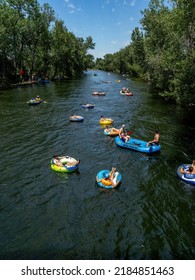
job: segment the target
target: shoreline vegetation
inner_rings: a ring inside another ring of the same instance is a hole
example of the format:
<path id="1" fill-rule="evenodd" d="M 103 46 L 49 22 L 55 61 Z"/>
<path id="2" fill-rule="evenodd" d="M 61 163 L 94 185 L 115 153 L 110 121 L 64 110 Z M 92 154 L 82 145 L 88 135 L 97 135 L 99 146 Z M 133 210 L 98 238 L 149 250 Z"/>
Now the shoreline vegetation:
<path id="1" fill-rule="evenodd" d="M 77 37 L 71 32 L 67 28 L 62 20 L 58 19 L 55 15 L 53 8 L 46 3 L 41 6 L 37 0 L 18 0 L 16 1 L 9 0 L 0 2 L 0 11 L 1 15 L 0 22 L 0 77 L 0 89 L 5 88 L 13 87 L 16 85 L 30 85 L 33 80 L 37 81 L 37 78 L 47 78 L 52 81 L 57 77 L 72 77 L 82 73 L 85 69 L 94 67 L 94 57 L 88 51 L 95 48 L 95 44 L 90 36 L 86 38 Z"/>
<path id="2" fill-rule="evenodd" d="M 34 80 L 23 81 L 15 83 L 11 83 L 11 82 L 4 84 L 0 84 L 0 91 L 2 90 L 15 88 L 20 87 L 32 86 L 35 85 L 43 84 L 47 83 L 45 81 L 49 82 L 49 80 L 48 79 L 44 80 L 46 79 Z M 62 78 L 57 78 L 51 81 L 64 81 L 70 78 L 66 77 L 60 77 Z"/>
<path id="3" fill-rule="evenodd" d="M 68 30 L 63 21 L 57 18 L 53 9 L 46 3 L 41 6 L 37 0 L 26 1 L 22 0 L 15 1 L 9 0 L 0 2 L 0 11 L 1 15 L 0 22 L 0 90 L 12 88 L 19 86 L 29 86 L 38 80 L 34 77 L 46 77 L 52 81 L 59 77 L 74 77 L 82 73 L 88 69 L 96 69 L 116 73 L 128 75 L 129 77 L 141 79 L 151 85 L 153 96 L 157 95 L 169 102 L 178 104 L 184 106 L 195 106 L 194 102 L 195 98 L 195 82 L 194 78 L 195 68 L 195 20 L 194 16 L 195 10 L 194 1 L 190 0 L 186 6 L 186 0 L 170 0 L 167 7 L 164 0 L 150 0 L 148 8 L 141 12 L 142 17 L 140 21 L 141 28 L 136 27 L 131 34 L 129 45 L 112 54 L 107 54 L 102 58 L 96 59 L 88 52 L 96 47 L 91 36 L 86 38 L 76 37 L 73 33 Z"/>

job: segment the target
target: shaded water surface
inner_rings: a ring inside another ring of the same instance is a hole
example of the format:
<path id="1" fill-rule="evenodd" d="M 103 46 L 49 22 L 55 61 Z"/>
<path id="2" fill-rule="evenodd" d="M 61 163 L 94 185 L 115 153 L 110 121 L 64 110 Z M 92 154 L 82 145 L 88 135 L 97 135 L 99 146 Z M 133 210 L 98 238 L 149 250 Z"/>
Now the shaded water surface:
<path id="1" fill-rule="evenodd" d="M 0 197 L 0 222 L 1 226 L 0 237 L 0 259 L 195 259 L 194 235 L 194 219 L 193 212 L 195 196 L 195 189 L 179 180 L 176 175 L 178 164 L 191 162 L 194 156 L 195 137 L 194 113 L 178 106 L 167 104 L 160 99 L 154 98 L 146 85 L 139 82 L 128 80 L 123 76 L 97 71 L 95 77 L 93 71 L 88 71 L 80 78 L 39 86 L 21 88 L 0 92 L 0 126 L 1 130 L 0 153 L 1 158 Z M 151 156 L 121 148 L 115 145 L 114 138 L 105 137 L 103 129 L 98 123 L 101 115 L 115 119 L 115 127 L 119 127 L 124 123 L 127 129 L 133 131 L 132 137 L 147 141 L 152 139 L 156 128 L 161 132 L 161 153 Z M 98 188 L 94 178 L 100 169 L 111 169 L 114 165 L 123 177 L 121 185 L 116 189 L 110 190 Z M 81 160 L 78 171 L 71 174 L 56 173 L 50 167 L 50 161 L 54 153 L 71 156 Z M 46 103 L 33 107 L 25 103 L 38 93 Z M 69 117 L 72 113 L 84 116 L 84 123 L 69 123 Z M 119 92 L 122 86 L 129 86 L 134 93 L 132 97 L 121 96 Z M 81 108 L 84 103 L 94 103 L 96 108 L 89 110 Z M 106 92 L 106 96 L 92 96 L 94 90 Z M 107 79 L 111 83 L 103 83 Z M 120 83 L 115 82 L 120 79 Z"/>

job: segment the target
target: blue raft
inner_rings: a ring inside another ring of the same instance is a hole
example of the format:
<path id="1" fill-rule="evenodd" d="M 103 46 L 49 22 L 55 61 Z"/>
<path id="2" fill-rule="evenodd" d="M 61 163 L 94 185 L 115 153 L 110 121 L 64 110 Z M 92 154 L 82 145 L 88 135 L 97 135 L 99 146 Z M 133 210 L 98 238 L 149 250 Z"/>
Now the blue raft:
<path id="1" fill-rule="evenodd" d="M 195 186 L 195 174 L 184 174 L 180 172 L 180 170 L 182 167 L 186 170 L 188 169 L 191 164 L 184 164 L 180 165 L 177 169 L 176 173 L 179 178 L 186 183 L 190 184 Z"/>
<path id="2" fill-rule="evenodd" d="M 121 146 L 119 147 L 130 149 L 132 150 L 141 152 L 150 154 L 152 153 L 159 152 L 162 146 L 154 144 L 147 146 L 147 142 L 145 141 L 140 140 L 132 138 L 130 138 L 130 140 L 126 142 L 124 142 L 118 135 L 115 139 L 115 141 L 116 145 Z"/>
<path id="3" fill-rule="evenodd" d="M 97 177 L 98 180 L 105 178 L 105 176 L 109 174 L 110 172 L 110 170 L 102 170 L 98 172 Z M 115 175 L 113 181 L 115 182 L 116 186 L 117 187 L 120 183 L 122 179 L 122 175 L 118 172 L 115 172 Z M 106 185 L 101 182 L 97 182 L 97 183 L 100 187 L 109 189 L 116 188 L 111 185 Z"/>

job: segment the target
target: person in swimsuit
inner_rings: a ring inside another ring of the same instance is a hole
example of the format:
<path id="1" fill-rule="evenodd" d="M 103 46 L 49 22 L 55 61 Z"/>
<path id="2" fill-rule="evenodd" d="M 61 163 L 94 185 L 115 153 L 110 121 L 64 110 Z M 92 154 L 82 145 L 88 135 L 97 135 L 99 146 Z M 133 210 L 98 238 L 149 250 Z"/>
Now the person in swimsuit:
<path id="1" fill-rule="evenodd" d="M 126 133 L 125 132 L 125 125 L 123 124 L 119 130 L 119 136 L 121 139 L 122 134 Z"/>
<path id="2" fill-rule="evenodd" d="M 155 132 L 154 139 L 148 142 L 147 145 L 148 146 L 153 144 L 158 145 L 159 145 L 160 141 L 160 135 L 158 130 L 155 130 Z"/>
<path id="3" fill-rule="evenodd" d="M 130 136 L 125 132 L 121 134 L 120 139 L 124 142 L 126 142 L 130 140 Z"/>
<path id="4" fill-rule="evenodd" d="M 40 96 L 38 94 L 35 99 L 37 102 L 41 100 Z"/>
<path id="5" fill-rule="evenodd" d="M 105 120 L 103 115 L 101 115 L 100 120 L 100 121 L 104 121 Z"/>
<path id="6" fill-rule="evenodd" d="M 186 170 L 182 167 L 181 166 L 180 172 L 183 174 L 195 174 L 195 168 L 192 167 L 194 166 L 188 166 L 190 167 Z"/>
<path id="7" fill-rule="evenodd" d="M 117 129 L 113 127 L 109 128 L 110 127 L 106 126 L 104 131 L 108 133 L 110 133 L 114 132 L 119 133 L 119 129 Z"/>
<path id="8" fill-rule="evenodd" d="M 57 156 L 59 155 L 54 155 L 53 157 L 53 161 L 55 165 L 62 167 L 66 166 L 65 165 L 69 167 L 78 165 L 80 162 L 80 160 L 76 161 L 77 160 L 66 162 L 64 165 L 61 160 L 61 159 L 66 158 L 62 156 L 62 157 Z"/>
<path id="9" fill-rule="evenodd" d="M 98 179 L 97 175 L 96 178 L 97 183 L 98 182 L 102 182 L 102 180 L 105 180 L 110 181 L 112 186 L 115 187 L 117 186 L 117 184 L 113 182 L 115 173 L 116 172 L 116 168 L 112 167 L 112 168 L 109 174 L 105 174 L 105 177 L 101 179 Z"/>

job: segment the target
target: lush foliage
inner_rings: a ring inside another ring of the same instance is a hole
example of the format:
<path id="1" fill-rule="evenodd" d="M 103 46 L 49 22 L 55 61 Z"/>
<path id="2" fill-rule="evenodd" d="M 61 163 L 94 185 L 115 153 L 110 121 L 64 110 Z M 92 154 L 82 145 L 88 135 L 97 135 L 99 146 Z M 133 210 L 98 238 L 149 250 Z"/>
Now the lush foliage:
<path id="1" fill-rule="evenodd" d="M 53 9 L 47 4 L 40 6 L 37 0 L 0 0 L 0 76 L 3 81 L 11 80 L 9 81 L 17 80 L 21 69 L 23 69 L 25 74 L 25 79 L 31 79 L 33 75 L 54 77 L 61 76 L 71 76 L 81 72 L 89 67 L 92 67 L 94 59 L 92 55 L 88 54 L 88 49 L 94 49 L 95 45 L 90 36 L 85 39 L 76 37 L 73 33 L 69 32 L 62 21 L 56 19 Z"/>
<path id="2" fill-rule="evenodd" d="M 140 22 L 142 27 L 142 31 L 136 27 L 132 33 L 130 44 L 125 48 L 114 54 L 108 54 L 102 59 L 97 59 L 95 67 L 111 71 L 130 74 L 131 76 L 143 78 L 150 82 L 151 85 L 158 90 L 162 96 L 177 103 L 187 105 L 195 103 L 195 81 L 194 77 L 195 65 L 195 9 L 194 0 L 169 0 L 169 6 L 165 5 L 163 0 L 151 0 L 147 9 L 142 12 L 142 18 Z"/>

